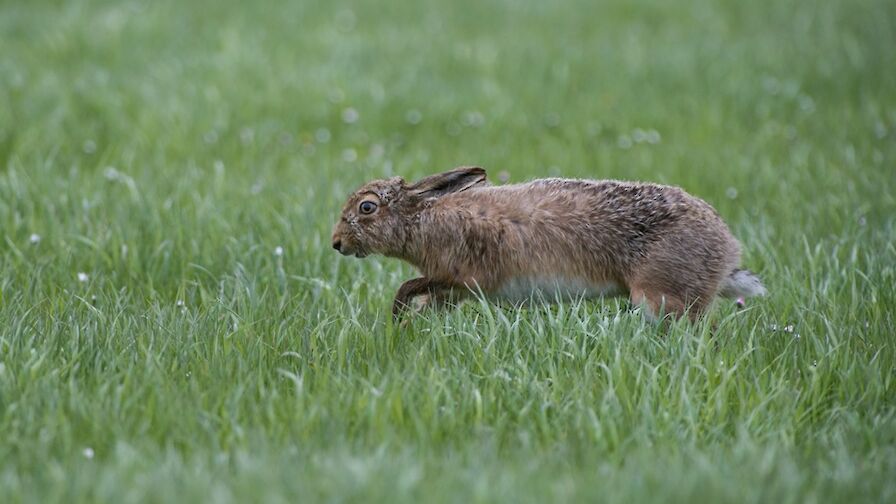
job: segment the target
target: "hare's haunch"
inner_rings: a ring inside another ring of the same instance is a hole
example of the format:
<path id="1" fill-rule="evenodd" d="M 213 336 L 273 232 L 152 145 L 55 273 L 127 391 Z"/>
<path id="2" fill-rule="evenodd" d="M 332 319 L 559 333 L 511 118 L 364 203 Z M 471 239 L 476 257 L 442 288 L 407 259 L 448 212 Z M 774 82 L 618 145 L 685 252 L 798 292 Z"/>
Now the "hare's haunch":
<path id="1" fill-rule="evenodd" d="M 404 283 L 396 295 L 392 312 L 397 316 L 420 297 L 428 307 L 457 303 L 472 292 L 516 302 L 538 297 L 548 301 L 573 297 L 628 294 L 632 302 L 644 307 L 649 317 L 700 315 L 716 296 L 739 298 L 765 294 L 765 290 L 756 275 L 739 268 L 740 246 L 712 206 L 676 187 L 609 180 L 542 179 L 515 185 L 491 186 L 482 167 L 462 167 L 408 184 L 400 177 L 369 182 L 350 197 L 333 232 L 333 247 L 344 255 L 363 257 L 375 253 L 401 259 L 417 267 L 423 276 Z"/>

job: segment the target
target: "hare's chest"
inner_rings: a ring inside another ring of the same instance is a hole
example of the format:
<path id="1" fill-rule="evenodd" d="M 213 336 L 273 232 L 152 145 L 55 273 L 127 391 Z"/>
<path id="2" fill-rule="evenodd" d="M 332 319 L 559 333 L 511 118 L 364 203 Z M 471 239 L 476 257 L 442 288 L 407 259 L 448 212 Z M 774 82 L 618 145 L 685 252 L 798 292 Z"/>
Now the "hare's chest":
<path id="1" fill-rule="evenodd" d="M 585 279 L 557 276 L 524 276 L 510 279 L 500 286 L 494 293 L 495 297 L 507 301 L 517 303 L 528 301 L 532 299 L 546 301 L 565 300 L 606 296 L 614 296 L 622 293 L 622 289 L 618 284 L 611 282 L 594 283 Z"/>

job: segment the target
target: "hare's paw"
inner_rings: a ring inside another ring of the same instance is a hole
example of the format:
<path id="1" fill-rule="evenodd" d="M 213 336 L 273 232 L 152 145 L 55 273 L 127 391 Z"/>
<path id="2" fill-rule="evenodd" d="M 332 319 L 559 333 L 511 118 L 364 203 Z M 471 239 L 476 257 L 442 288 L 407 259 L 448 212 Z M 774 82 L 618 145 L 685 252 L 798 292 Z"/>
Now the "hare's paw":
<path id="1" fill-rule="evenodd" d="M 428 278 L 420 277 L 405 282 L 401 285 L 396 294 L 393 303 L 392 310 L 393 318 L 397 320 L 401 317 L 404 312 L 414 309 L 419 298 L 425 298 L 426 304 L 431 297 L 432 284 Z"/>

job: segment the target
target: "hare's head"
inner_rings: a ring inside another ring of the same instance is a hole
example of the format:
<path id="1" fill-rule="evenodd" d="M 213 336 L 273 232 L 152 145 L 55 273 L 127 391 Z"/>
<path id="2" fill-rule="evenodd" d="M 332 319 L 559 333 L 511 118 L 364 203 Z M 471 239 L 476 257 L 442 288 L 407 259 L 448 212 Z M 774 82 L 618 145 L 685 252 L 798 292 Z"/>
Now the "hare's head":
<path id="1" fill-rule="evenodd" d="M 333 248 L 342 254 L 364 257 L 372 253 L 401 257 L 406 253 L 407 243 L 413 230 L 417 215 L 434 200 L 444 195 L 461 191 L 486 182 L 486 172 L 480 167 L 461 167 L 439 174 L 429 176 L 409 185 L 400 177 L 368 182 L 349 197 L 343 209 L 340 221 L 335 226 L 332 239 Z"/>

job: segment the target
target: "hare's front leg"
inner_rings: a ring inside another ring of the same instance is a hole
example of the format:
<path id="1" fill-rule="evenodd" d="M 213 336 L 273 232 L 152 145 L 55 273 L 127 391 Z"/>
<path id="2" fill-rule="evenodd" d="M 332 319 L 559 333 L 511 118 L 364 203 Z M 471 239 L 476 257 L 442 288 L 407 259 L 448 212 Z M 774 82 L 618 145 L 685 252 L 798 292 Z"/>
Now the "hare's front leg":
<path id="1" fill-rule="evenodd" d="M 433 281 L 425 277 L 420 277 L 404 282 L 396 293 L 392 308 L 393 319 L 398 319 L 404 311 L 411 308 L 414 299 L 423 296 L 429 297 L 424 303 L 424 307 L 438 308 L 444 305 L 452 296 L 453 290 L 451 286 L 442 282 Z"/>

